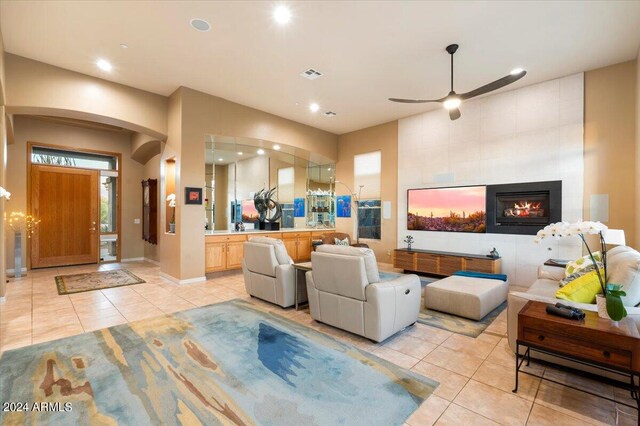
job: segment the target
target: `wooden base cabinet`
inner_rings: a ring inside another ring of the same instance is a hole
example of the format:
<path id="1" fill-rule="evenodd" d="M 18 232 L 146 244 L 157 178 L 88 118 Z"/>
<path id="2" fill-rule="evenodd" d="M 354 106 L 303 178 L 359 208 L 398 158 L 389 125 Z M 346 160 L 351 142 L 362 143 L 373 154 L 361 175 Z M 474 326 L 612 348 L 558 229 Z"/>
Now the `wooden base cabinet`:
<path id="1" fill-rule="evenodd" d="M 254 233 L 223 235 L 209 235 L 205 236 L 205 272 L 207 273 L 238 269 L 242 268 L 242 262 L 244 254 L 244 242 L 253 237 L 268 237 L 282 240 L 290 257 L 296 262 L 306 261 L 310 260 L 312 247 L 311 248 L 312 235 L 312 231 L 303 231 L 299 232 L 276 232 Z"/>
<path id="2" fill-rule="evenodd" d="M 471 271 L 497 274 L 501 273 L 501 258 L 495 259 L 480 255 L 422 250 L 395 249 L 394 252 L 394 257 L 393 261 L 394 267 L 408 271 L 428 273 L 428 274 L 448 276 L 458 271 Z"/>
<path id="3" fill-rule="evenodd" d="M 306 261 L 310 259 L 311 255 L 311 232 L 293 232 L 291 233 L 283 233 L 283 242 L 290 257 L 296 262 Z"/>
<path id="4" fill-rule="evenodd" d="M 216 272 L 241 268 L 243 256 L 243 244 L 247 239 L 247 235 L 225 235 L 221 236 L 209 236 L 205 237 L 205 272 Z"/>

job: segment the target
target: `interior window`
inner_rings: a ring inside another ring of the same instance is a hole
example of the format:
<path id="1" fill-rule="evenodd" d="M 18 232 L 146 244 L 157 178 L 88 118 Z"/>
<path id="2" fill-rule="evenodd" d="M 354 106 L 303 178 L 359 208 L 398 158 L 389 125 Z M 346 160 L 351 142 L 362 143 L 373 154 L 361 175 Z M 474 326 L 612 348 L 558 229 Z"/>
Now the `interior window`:
<path id="1" fill-rule="evenodd" d="M 90 169 L 109 170 L 117 170 L 117 159 L 111 156 L 74 151 L 66 151 L 52 148 L 40 147 L 32 147 L 31 162 L 33 163 Z"/>

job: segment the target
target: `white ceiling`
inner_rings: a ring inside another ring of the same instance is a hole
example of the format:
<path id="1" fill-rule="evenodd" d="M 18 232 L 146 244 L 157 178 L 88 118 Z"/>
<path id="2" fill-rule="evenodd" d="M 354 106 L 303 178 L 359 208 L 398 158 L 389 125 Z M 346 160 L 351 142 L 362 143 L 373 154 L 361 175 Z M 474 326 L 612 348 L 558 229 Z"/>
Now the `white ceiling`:
<path id="1" fill-rule="evenodd" d="M 389 97 L 440 98 L 449 91 L 449 59 L 443 48 L 454 41 L 462 46 L 456 55 L 456 91 L 465 92 L 503 76 L 516 66 L 527 68 L 529 74 L 511 87 L 518 87 L 635 58 L 640 41 L 640 1 L 448 2 L 391 1 L 387 2 L 346 1 L 285 2 L 293 12 L 289 26 L 276 25 L 271 14 L 277 2 L 131 1 L 0 1 L 0 26 L 8 52 L 164 95 L 168 95 L 182 85 L 339 134 L 436 108 L 435 104 L 417 105 L 394 104 L 385 99 Z M 189 21 L 197 16 L 212 23 L 212 31 L 203 33 L 190 28 Z M 112 62 L 114 69 L 110 74 L 98 71 L 93 62 L 100 56 Z M 311 66 L 325 75 L 311 82 L 297 75 Z M 307 106 L 312 101 L 320 104 L 321 112 L 312 114 Z M 334 110 L 338 115 L 329 119 L 320 113 Z M 126 43 L 130 48 L 122 49 L 120 43 Z"/>

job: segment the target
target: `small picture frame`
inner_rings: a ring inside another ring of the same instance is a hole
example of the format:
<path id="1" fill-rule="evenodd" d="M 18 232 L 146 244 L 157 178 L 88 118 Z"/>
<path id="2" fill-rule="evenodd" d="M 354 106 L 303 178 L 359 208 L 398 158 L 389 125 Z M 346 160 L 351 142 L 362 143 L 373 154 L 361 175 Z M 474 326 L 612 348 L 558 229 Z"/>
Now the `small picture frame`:
<path id="1" fill-rule="evenodd" d="M 185 205 L 201 205 L 203 201 L 202 198 L 202 188 L 189 187 L 185 187 Z"/>

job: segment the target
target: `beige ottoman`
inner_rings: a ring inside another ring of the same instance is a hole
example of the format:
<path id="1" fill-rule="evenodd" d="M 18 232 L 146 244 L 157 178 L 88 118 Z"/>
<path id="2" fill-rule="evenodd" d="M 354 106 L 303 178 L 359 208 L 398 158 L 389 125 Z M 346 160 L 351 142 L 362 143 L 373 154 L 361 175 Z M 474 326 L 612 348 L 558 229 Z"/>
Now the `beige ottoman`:
<path id="1" fill-rule="evenodd" d="M 508 293 L 508 283 L 501 280 L 458 276 L 451 276 L 429 284 L 425 287 L 424 294 L 425 304 L 427 308 L 452 314 L 476 320 L 480 320 L 506 300 Z"/>

